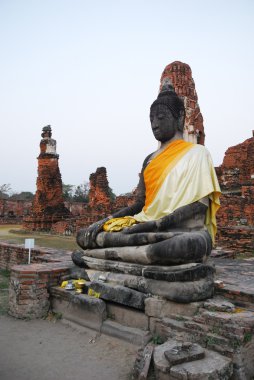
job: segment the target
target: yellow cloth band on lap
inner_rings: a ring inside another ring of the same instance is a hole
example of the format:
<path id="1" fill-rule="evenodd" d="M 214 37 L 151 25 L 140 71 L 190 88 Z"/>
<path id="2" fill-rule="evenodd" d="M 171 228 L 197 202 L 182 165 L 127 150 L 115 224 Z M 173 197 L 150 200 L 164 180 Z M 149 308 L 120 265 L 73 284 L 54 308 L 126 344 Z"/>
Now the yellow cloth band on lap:
<path id="1" fill-rule="evenodd" d="M 130 216 L 125 216 L 127 217 L 113 218 L 104 223 L 103 228 L 104 231 L 107 232 L 114 232 L 121 231 L 123 228 L 130 227 L 133 225 L 138 223 L 134 218 Z"/>

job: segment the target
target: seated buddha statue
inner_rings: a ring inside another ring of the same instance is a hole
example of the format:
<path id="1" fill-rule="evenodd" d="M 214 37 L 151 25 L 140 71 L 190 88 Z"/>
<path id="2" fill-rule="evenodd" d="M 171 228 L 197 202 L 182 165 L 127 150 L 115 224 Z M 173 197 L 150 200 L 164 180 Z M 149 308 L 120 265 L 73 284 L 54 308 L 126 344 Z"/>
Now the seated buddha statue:
<path id="1" fill-rule="evenodd" d="M 175 92 L 171 84 L 167 83 L 162 89 L 157 98 L 152 104 L 150 110 L 150 117 L 152 133 L 159 144 L 158 149 L 146 157 L 143 164 L 137 189 L 137 200 L 132 206 L 124 208 L 78 232 L 77 237 L 77 244 L 85 251 L 73 253 L 73 262 L 82 267 L 82 257 L 87 256 L 91 257 L 145 264 L 162 265 L 179 265 L 193 262 L 198 263 L 204 262 L 211 251 L 216 231 L 216 222 L 215 215 L 219 205 L 219 199 L 220 189 L 210 155 L 204 146 L 184 141 L 183 134 L 185 115 L 185 110 L 183 101 Z"/>

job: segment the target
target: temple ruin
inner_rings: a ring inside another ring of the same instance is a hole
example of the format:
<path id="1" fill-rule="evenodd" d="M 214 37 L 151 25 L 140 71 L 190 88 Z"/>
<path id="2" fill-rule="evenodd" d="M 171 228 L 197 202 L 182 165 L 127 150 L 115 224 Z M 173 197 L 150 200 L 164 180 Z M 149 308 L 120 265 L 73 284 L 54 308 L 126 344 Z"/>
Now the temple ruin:
<path id="1" fill-rule="evenodd" d="M 135 200 L 135 190 L 127 194 L 121 195 L 114 198 L 110 188 L 105 167 L 99 167 L 90 176 L 89 202 L 85 203 L 64 201 L 62 193 L 62 181 L 58 163 L 59 157 L 56 151 L 56 141 L 51 138 L 51 126 L 43 127 L 42 139 L 40 143 L 40 154 L 38 158 L 38 167 L 37 190 L 33 202 L 4 199 L 0 199 L 0 205 L 1 223 L 23 221 L 24 228 L 31 230 L 49 230 L 55 233 L 65 234 L 67 230 L 73 233 L 78 229 L 85 227 L 119 209 L 133 204 Z M 222 164 L 216 170 L 222 191 L 221 208 L 218 213 L 218 230 L 217 239 L 218 245 L 237 251 L 252 252 L 254 244 L 253 219 L 254 211 L 253 206 L 254 190 L 253 186 L 254 176 L 253 168 L 254 146 L 254 136 L 227 150 Z M 184 132 L 185 140 L 205 144 L 205 135 L 202 115 L 200 111 L 195 85 L 189 65 L 176 61 L 166 66 L 161 76 L 160 87 L 167 79 L 171 81 L 176 91 L 184 100 L 186 111 L 185 131 Z"/>
<path id="2" fill-rule="evenodd" d="M 218 231 L 217 240 L 218 244 L 241 253 L 244 252 L 253 252 L 254 246 L 254 130 L 253 136 L 238 145 L 228 148 L 225 154 L 222 165 L 216 168 L 217 175 L 219 180 L 222 192 L 221 200 L 221 207 L 217 215 Z"/>
<path id="3" fill-rule="evenodd" d="M 40 153 L 38 157 L 38 175 L 36 184 L 37 188 L 32 207 L 31 216 L 24 218 L 23 227 L 30 230 L 44 230 L 49 231 L 54 223 L 58 222 L 60 220 L 70 217 L 70 211 L 65 207 L 63 197 L 61 176 L 58 163 L 59 156 L 56 152 L 56 140 L 51 138 L 52 134 L 50 126 L 44 127 L 41 135 L 42 139 L 40 143 Z"/>
<path id="4" fill-rule="evenodd" d="M 192 77 L 192 72 L 190 66 L 186 64 L 179 61 L 176 61 L 166 66 L 161 76 L 160 85 L 160 90 L 165 81 L 170 80 L 176 92 L 184 101 L 186 113 L 185 125 L 184 132 L 184 140 L 204 145 L 205 141 L 205 136 L 203 122 L 203 117 L 198 104 L 198 98 L 196 90 L 194 81 Z"/>

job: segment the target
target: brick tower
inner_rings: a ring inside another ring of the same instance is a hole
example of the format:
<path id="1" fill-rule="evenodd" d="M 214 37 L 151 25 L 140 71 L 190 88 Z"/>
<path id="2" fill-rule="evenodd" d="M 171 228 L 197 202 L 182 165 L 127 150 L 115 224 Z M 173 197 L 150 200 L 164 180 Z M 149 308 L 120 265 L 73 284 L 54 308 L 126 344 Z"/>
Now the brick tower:
<path id="1" fill-rule="evenodd" d="M 184 140 L 204 145 L 205 140 L 205 136 L 203 122 L 203 117 L 200 111 L 198 103 L 198 97 L 195 88 L 195 84 L 193 79 L 191 70 L 190 66 L 186 64 L 179 61 L 176 61 L 166 66 L 161 76 L 160 85 L 160 89 L 165 82 L 169 80 L 173 85 L 176 92 L 184 101 L 186 113 L 185 125 L 184 130 Z"/>
<path id="2" fill-rule="evenodd" d="M 40 153 L 38 157 L 38 175 L 36 184 L 37 188 L 33 203 L 31 217 L 24 218 L 24 227 L 30 230 L 50 230 L 54 223 L 67 218 L 70 216 L 69 210 L 65 207 L 62 192 L 62 183 L 61 176 L 58 164 L 59 155 L 56 152 L 56 140 L 51 138 L 52 134 L 50 124 L 49 126 L 44 127 L 41 135 L 42 139 L 40 143 Z"/>

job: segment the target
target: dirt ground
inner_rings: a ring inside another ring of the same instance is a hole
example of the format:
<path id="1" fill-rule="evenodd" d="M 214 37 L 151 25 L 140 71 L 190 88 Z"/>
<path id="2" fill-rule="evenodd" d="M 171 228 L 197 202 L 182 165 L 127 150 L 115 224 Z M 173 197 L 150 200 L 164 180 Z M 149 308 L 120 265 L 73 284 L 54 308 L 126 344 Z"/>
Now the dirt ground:
<path id="1" fill-rule="evenodd" d="M 131 372 L 137 351 L 137 347 L 114 338 L 108 337 L 104 335 L 98 336 L 95 331 L 66 325 L 62 321 L 36 320 L 17 320 L 7 315 L 7 305 L 8 291 L 5 285 L 8 279 L 7 276 L 0 273 L 0 380 L 7 380 L 119 380 L 126 380 L 131 378 Z"/>
<path id="2" fill-rule="evenodd" d="M 0 316 L 0 380 L 7 380 L 99 380 L 103 379 L 107 380 L 130 379 L 131 370 L 134 362 L 137 349 L 136 347 L 116 339 L 105 336 L 100 336 L 94 340 L 96 333 L 90 330 L 80 332 L 80 331 L 67 326 L 59 321 L 55 323 L 43 320 L 24 321 L 15 319 L 7 316 Z"/>

